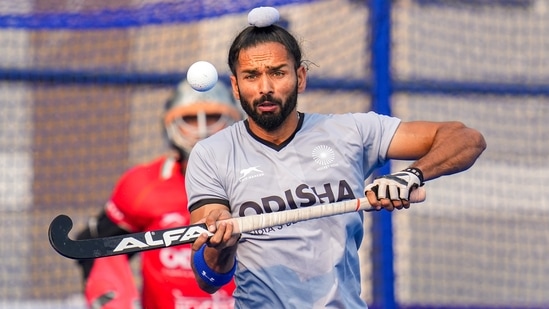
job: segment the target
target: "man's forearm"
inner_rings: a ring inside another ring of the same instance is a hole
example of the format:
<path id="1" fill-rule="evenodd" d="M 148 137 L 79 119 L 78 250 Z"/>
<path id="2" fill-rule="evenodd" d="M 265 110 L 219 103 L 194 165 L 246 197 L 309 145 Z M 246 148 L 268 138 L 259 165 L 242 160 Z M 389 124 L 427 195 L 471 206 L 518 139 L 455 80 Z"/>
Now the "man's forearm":
<path id="1" fill-rule="evenodd" d="M 429 152 L 410 166 L 419 168 L 423 172 L 424 180 L 431 180 L 441 176 L 454 174 L 466 170 L 471 167 L 486 147 L 486 143 L 482 135 L 476 130 L 457 124 L 453 126 L 441 129 L 436 136 L 433 144 Z"/>

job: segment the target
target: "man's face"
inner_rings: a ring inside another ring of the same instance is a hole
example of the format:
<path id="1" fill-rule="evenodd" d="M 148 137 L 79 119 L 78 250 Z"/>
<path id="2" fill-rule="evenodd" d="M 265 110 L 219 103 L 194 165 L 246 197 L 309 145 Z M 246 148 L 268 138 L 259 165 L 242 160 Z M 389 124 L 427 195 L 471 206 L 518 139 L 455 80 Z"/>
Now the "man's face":
<path id="1" fill-rule="evenodd" d="M 236 70 L 236 77 L 232 76 L 233 91 L 241 103 L 242 107 L 254 123 L 266 131 L 273 131 L 279 128 L 288 116 L 296 109 L 298 93 L 304 89 L 304 85 L 301 81 L 304 77 L 305 70 L 301 66 L 296 73 L 294 61 L 288 54 L 285 47 L 278 43 L 271 42 L 258 45 L 241 51 Z"/>

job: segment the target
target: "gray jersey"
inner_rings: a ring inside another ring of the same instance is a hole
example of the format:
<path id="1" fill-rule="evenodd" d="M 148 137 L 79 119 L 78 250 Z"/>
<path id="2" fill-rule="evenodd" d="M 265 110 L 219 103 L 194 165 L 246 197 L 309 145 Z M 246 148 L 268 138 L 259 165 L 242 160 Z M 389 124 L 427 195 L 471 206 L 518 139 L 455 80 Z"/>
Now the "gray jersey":
<path id="1" fill-rule="evenodd" d="M 385 162 L 388 146 L 401 120 L 369 112 L 338 115 L 302 114 L 298 128 L 294 136 L 282 145 L 276 146 L 261 140 L 250 133 L 243 120 L 197 144 L 190 155 L 186 176 L 186 186 L 191 210 L 211 202 L 220 202 L 228 205 L 234 217 L 259 214 L 340 201 L 364 196 L 364 181 L 373 170 Z M 360 296 L 360 278 L 358 249 L 363 237 L 363 213 L 350 213 L 273 227 L 243 234 L 237 252 L 238 266 L 236 276 L 235 306 L 241 308 L 366 308 Z"/>

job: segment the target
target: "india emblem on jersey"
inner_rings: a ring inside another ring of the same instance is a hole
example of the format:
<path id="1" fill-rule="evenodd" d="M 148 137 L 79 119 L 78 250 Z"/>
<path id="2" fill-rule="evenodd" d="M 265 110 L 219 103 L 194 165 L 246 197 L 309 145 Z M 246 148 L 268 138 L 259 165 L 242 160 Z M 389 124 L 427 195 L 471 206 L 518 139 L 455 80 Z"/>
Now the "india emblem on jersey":
<path id="1" fill-rule="evenodd" d="M 334 150 L 330 147 L 326 145 L 319 145 L 314 148 L 312 152 L 312 156 L 315 162 L 321 166 L 325 168 L 326 168 L 332 164 L 335 158 L 335 154 Z"/>

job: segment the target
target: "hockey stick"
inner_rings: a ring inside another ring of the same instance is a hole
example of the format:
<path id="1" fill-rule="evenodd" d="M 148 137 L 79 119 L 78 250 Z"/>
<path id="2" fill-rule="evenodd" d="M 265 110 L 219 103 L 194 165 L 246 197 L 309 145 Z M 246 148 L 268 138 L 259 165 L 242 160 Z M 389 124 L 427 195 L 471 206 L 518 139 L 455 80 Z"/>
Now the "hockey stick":
<path id="1" fill-rule="evenodd" d="M 82 240 L 71 240 L 68 235 L 73 225 L 72 220 L 67 215 L 58 215 L 50 224 L 48 233 L 50 244 L 59 254 L 72 259 L 90 259 L 168 247 L 194 242 L 202 233 L 207 233 L 211 236 L 205 224 L 198 224 L 160 230 L 134 233 L 122 235 Z M 233 230 L 235 234 L 257 230 L 270 227 L 312 219 L 363 210 L 368 212 L 377 210 L 369 205 L 367 198 L 358 198 L 360 199 L 349 200 L 277 212 L 234 218 L 223 220 L 233 224 Z M 425 191 L 422 187 L 411 192 L 410 201 L 414 203 L 422 202 L 425 198 Z"/>

